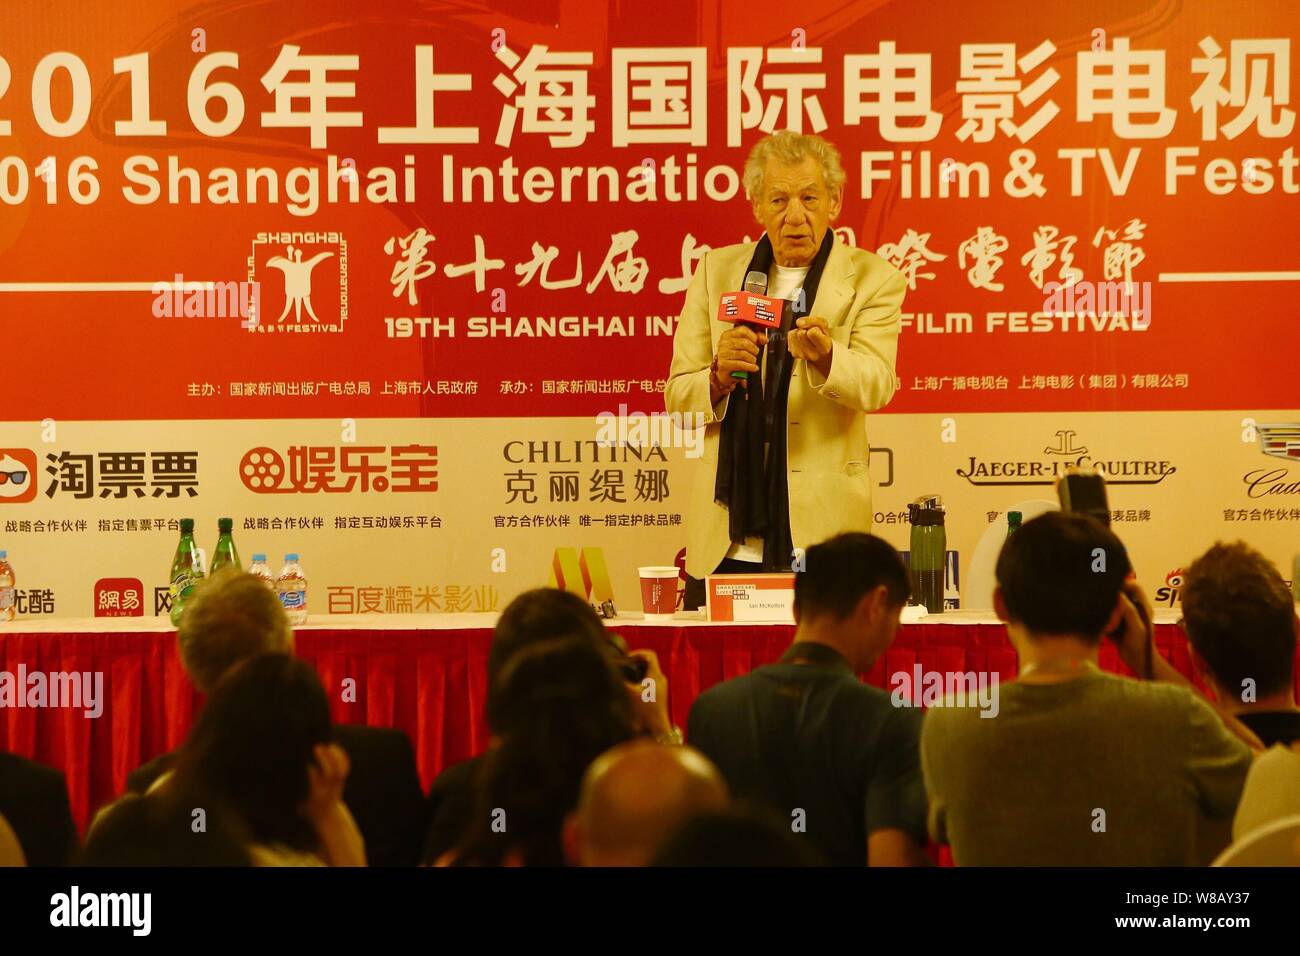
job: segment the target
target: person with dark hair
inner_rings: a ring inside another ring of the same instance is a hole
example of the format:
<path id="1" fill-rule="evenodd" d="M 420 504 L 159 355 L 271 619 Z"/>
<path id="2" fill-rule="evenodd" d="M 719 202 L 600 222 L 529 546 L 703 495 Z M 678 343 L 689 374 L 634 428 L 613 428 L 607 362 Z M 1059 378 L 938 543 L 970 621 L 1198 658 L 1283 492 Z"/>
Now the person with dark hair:
<path id="1" fill-rule="evenodd" d="M 364 843 L 341 795 L 349 768 L 346 753 L 333 741 L 328 699 L 311 665 L 283 654 L 271 653 L 237 664 L 221 679 L 198 718 L 172 769 L 145 797 L 131 797 L 113 806 L 93 828 L 86 854 L 105 859 L 99 841 L 124 842 L 114 834 L 151 821 L 168 820 L 185 829 L 184 808 L 189 803 L 206 818 L 209 803 L 229 832 L 241 832 L 248 855 L 256 865 L 365 865 Z"/>
<path id="2" fill-rule="evenodd" d="M 999 688 L 995 720 L 957 698 L 929 710 L 922 737 L 922 758 L 930 807 L 929 830 L 936 841 L 949 843 L 957 865 L 1147 866 L 1204 864 L 1227 842 L 1229 824 L 1251 760 L 1251 751 L 1155 650 L 1150 605 L 1136 584 L 1126 583 L 1131 564 L 1123 545 L 1110 529 L 1091 517 L 1053 511 L 1025 523 L 1004 545 L 996 566 L 995 608 L 1019 657 L 1019 679 Z M 1149 671 L 1153 680 L 1136 680 L 1100 671 L 1097 658 L 1103 634 L 1115 637 L 1122 660 L 1139 675 Z"/>
<path id="3" fill-rule="evenodd" d="M 487 662 L 487 719 L 494 746 L 502 731 L 493 724 L 493 715 L 499 711 L 494 700 L 499 684 L 498 678 L 507 661 L 520 649 L 567 634 L 583 637 L 606 654 L 619 655 L 604 622 L 583 599 L 570 592 L 550 587 L 533 589 L 519 595 L 502 611 L 495 626 Z M 481 754 L 442 770 L 429 789 L 427 815 L 430 822 L 422 859 L 427 864 L 434 863 L 459 844 L 470 825 L 473 813 L 473 781 L 486 755 Z M 631 700 L 639 733 L 667 742 L 679 742 L 680 736 L 673 727 L 668 710 L 668 683 L 652 650 L 633 650 L 627 656 L 645 660 L 646 676 L 656 683 L 655 701 L 643 701 L 640 685 L 623 685 Z"/>
<path id="4" fill-rule="evenodd" d="M 809 842 L 799 840 L 768 810 L 740 804 L 731 808 L 697 814 L 690 819 L 665 843 L 650 865 L 661 867 L 807 867 L 824 865 Z"/>
<path id="5" fill-rule="evenodd" d="M 128 794 L 118 801 L 95 822 L 78 862 L 82 866 L 137 867 L 244 867 L 254 865 L 246 828 L 211 794 L 201 794 L 179 782 L 159 789 L 147 796 Z M 201 826 L 197 826 L 196 811 L 202 811 Z"/>
<path id="6" fill-rule="evenodd" d="M 78 833 L 72 814 L 64 772 L 11 753 L 0 752 L 0 815 L 6 818 L 18 838 L 28 866 L 37 867 L 64 866 L 70 864 L 79 847 Z"/>
<path id="7" fill-rule="evenodd" d="M 209 695 L 227 672 L 241 662 L 266 653 L 294 654 L 293 631 L 276 594 L 255 576 L 229 569 L 218 571 L 201 583 L 185 610 L 176 637 L 182 665 L 197 690 Z M 420 842 L 427 826 L 424 795 L 409 737 L 400 729 L 341 724 L 334 728 L 335 739 L 347 753 L 352 769 L 343 795 L 366 840 L 367 852 L 373 866 L 414 865 L 419 861 Z M 144 795 L 173 765 L 177 755 L 166 752 L 128 774 L 128 792 Z"/>
<path id="8" fill-rule="evenodd" d="M 503 667 L 520 648 L 565 634 L 574 634 L 588 638 L 604 652 L 622 658 L 621 643 L 610 634 L 602 620 L 583 599 L 570 592 L 548 587 L 523 592 L 504 609 L 495 626 L 487 663 L 487 705 L 489 728 L 495 733 L 498 729 L 492 726 L 493 694 Z M 634 707 L 634 714 L 640 733 L 654 737 L 671 736 L 672 728 L 668 710 L 667 683 L 654 652 L 649 650 L 626 651 L 626 656 L 646 661 L 647 675 L 654 678 L 657 691 L 654 701 L 643 701 L 639 684 L 627 688 Z"/>
<path id="9" fill-rule="evenodd" d="M 565 864 L 562 835 L 565 820 L 577 804 L 581 780 L 589 765 L 604 751 L 635 736 L 635 726 L 630 698 L 609 656 L 585 634 L 569 634 L 521 647 L 504 663 L 491 695 L 489 721 L 501 737 L 479 766 L 475 782 L 475 810 L 466 839 L 440 862 L 458 865 L 509 865 L 556 866 Z"/>
<path id="10" fill-rule="evenodd" d="M 1188 636 L 1193 667 L 1221 704 L 1255 733 L 1266 747 L 1300 741 L 1300 710 L 1296 703 L 1294 684 L 1296 650 L 1300 624 L 1292 594 L 1276 568 L 1263 555 L 1243 542 L 1231 544 L 1217 543 L 1185 570 L 1181 594 L 1183 626 Z"/>
<path id="11" fill-rule="evenodd" d="M 910 587 L 908 571 L 893 546 L 872 535 L 849 532 L 809 548 L 795 580 L 794 610 L 797 626 L 794 642 L 779 662 L 714 686 L 696 699 L 689 717 L 687 739 L 718 766 L 735 797 L 771 807 L 834 865 L 915 865 L 927 862 L 924 852 L 926 809 L 918 756 L 921 715 L 918 710 L 892 707 L 889 693 L 862 683 L 857 675 L 870 669 L 895 636 Z"/>

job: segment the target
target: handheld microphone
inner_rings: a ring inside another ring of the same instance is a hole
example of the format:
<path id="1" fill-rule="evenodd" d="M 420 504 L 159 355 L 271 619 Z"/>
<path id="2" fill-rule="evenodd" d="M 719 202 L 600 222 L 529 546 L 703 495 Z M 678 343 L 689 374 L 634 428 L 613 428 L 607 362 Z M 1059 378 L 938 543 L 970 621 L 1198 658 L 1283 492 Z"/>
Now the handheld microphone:
<path id="1" fill-rule="evenodd" d="M 754 269 L 745 275 L 745 285 L 741 286 L 745 293 L 751 295 L 767 295 L 767 273 Z M 732 372 L 732 378 L 749 378 L 749 373 L 742 369 Z M 733 317 L 733 321 L 737 320 Z"/>

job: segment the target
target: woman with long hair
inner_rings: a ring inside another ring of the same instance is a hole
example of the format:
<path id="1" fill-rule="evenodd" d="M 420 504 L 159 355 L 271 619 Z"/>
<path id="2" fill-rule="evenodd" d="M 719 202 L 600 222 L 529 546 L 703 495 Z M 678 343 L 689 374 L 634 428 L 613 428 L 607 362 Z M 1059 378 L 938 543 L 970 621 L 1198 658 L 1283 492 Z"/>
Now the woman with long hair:
<path id="1" fill-rule="evenodd" d="M 586 635 L 575 634 L 542 641 L 517 650 L 502 667 L 490 698 L 488 720 L 500 738 L 479 769 L 473 823 L 460 847 L 442 861 L 461 865 L 564 865 L 562 832 L 565 816 L 576 806 L 582 777 L 589 764 L 605 750 L 636 735 L 630 697 L 609 655 Z"/>

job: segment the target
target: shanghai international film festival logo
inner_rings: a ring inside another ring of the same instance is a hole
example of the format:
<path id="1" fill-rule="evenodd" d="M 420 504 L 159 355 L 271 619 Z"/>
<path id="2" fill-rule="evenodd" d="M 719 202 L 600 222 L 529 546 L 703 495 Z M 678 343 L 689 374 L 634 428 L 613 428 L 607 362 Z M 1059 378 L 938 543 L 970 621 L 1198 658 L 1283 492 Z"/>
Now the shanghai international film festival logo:
<path id="1" fill-rule="evenodd" d="M 348 244 L 339 232 L 258 232 L 246 262 L 248 280 L 260 283 L 263 314 L 251 331 L 265 334 L 342 332 L 348 316 Z"/>
<path id="2" fill-rule="evenodd" d="M 1178 470 L 1168 459 L 1103 458 L 1091 453 L 1088 447 L 1077 440 L 1077 432 L 1071 429 L 1061 429 L 1055 432 L 1055 440 L 1041 449 L 1042 456 L 1023 460 L 1007 459 L 981 459 L 972 455 L 967 466 L 956 470 L 956 474 L 976 486 L 1050 486 L 1071 467 L 1094 467 L 1104 474 L 1108 483 L 1114 485 L 1157 485 Z"/>

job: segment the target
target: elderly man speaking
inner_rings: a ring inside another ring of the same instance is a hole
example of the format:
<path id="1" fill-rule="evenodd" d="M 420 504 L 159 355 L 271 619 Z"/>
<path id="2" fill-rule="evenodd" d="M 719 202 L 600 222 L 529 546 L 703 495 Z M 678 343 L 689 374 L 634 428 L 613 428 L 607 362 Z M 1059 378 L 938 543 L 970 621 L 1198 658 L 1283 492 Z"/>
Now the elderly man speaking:
<path id="1" fill-rule="evenodd" d="M 841 209 L 846 178 L 837 149 L 821 137 L 784 131 L 761 139 L 749 154 L 742 179 L 756 218 L 766 231 L 759 241 L 728 246 L 705 253 L 692 278 L 676 332 L 666 395 L 667 411 L 691 415 L 706 424 L 703 460 L 692 495 L 688 529 L 686 606 L 693 609 L 703 603 L 703 576 L 712 573 L 790 570 L 795 548 L 806 548 L 843 531 L 868 531 L 872 521 L 865 414 L 887 405 L 898 387 L 895 364 L 905 277 L 877 255 L 839 242 L 830 227 Z M 740 289 L 749 271 L 768 274 L 768 295 L 789 300 L 781 329 L 768 332 L 716 320 L 720 295 Z M 752 373 L 747 381 L 731 377 L 740 370 Z"/>

